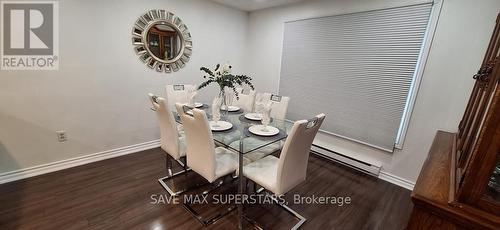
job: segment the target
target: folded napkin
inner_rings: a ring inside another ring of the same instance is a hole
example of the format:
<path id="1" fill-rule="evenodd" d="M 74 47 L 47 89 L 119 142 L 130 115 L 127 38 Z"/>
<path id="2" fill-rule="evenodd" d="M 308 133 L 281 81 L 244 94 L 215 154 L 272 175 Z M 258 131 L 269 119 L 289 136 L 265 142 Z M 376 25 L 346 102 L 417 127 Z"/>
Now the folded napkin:
<path id="1" fill-rule="evenodd" d="M 231 106 L 233 104 L 233 100 L 235 96 L 235 95 L 234 91 L 230 88 L 226 88 L 225 90 L 225 94 L 226 104 L 227 106 Z"/>
<path id="2" fill-rule="evenodd" d="M 266 105 L 266 103 L 262 101 L 259 101 L 255 103 L 255 111 L 256 113 L 260 113 L 260 114 L 264 113 L 264 109 Z"/>
<path id="3" fill-rule="evenodd" d="M 263 125 L 266 126 L 270 123 L 270 119 L 272 107 L 272 102 L 267 102 L 269 103 L 263 103 L 262 112 L 263 117 L 262 120 Z"/>
<path id="4" fill-rule="evenodd" d="M 219 121 L 221 116 L 220 111 L 221 106 L 222 102 L 222 99 L 218 97 L 215 97 L 212 104 L 212 120 L 215 121 Z"/>
<path id="5" fill-rule="evenodd" d="M 264 107 L 269 100 L 266 100 L 266 97 L 262 94 L 257 94 L 255 98 L 255 106 L 254 111 L 257 113 L 263 113 L 263 111 Z"/>
<path id="6" fill-rule="evenodd" d="M 193 87 L 187 90 L 189 91 L 187 92 L 188 96 L 188 104 L 192 106 L 196 105 L 194 103 L 194 99 L 197 94 L 197 87 Z"/>

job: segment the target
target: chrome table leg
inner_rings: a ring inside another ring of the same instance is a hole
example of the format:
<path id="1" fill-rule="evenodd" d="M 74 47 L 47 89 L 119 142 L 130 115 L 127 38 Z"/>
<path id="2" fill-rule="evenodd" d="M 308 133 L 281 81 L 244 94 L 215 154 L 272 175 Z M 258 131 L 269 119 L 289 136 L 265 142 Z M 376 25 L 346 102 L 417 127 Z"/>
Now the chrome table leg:
<path id="1" fill-rule="evenodd" d="M 243 138 L 240 138 L 239 149 L 239 163 L 238 184 L 239 182 L 238 192 L 239 196 L 242 196 L 243 192 L 243 145 Z M 238 229 L 243 229 L 243 204 L 241 203 L 236 205 L 238 205 Z"/>

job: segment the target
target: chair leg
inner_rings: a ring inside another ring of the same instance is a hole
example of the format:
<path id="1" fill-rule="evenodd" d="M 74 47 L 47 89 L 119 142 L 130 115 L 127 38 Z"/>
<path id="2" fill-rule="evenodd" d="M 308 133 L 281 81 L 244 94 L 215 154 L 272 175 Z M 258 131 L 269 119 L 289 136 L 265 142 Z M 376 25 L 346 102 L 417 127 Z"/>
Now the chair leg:
<path id="1" fill-rule="evenodd" d="M 173 165 L 171 157 L 168 154 L 165 159 L 166 163 L 166 167 L 167 171 L 169 177 L 171 177 L 175 174 L 177 174 L 178 173 L 173 173 Z M 189 169 L 187 166 L 187 159 L 188 158 L 184 157 L 184 162 L 182 162 L 182 159 L 176 160 L 175 160 L 179 165 L 183 167 L 183 171 L 187 172 Z"/>
<path id="2" fill-rule="evenodd" d="M 158 179 L 159 182 L 166 191 L 172 196 L 176 196 L 186 192 L 190 190 L 196 189 L 207 184 L 208 183 L 199 184 L 195 184 L 195 185 L 185 189 L 178 191 L 173 192 L 173 189 L 168 186 L 165 182 L 165 180 L 173 179 L 175 177 L 182 175 L 188 176 L 187 172 L 192 170 L 187 166 L 187 159 L 188 158 L 184 157 L 184 162 L 176 161 L 185 168 L 184 169 L 183 171 L 177 172 L 165 177 Z M 221 186 L 223 182 L 224 181 L 220 181 L 214 188 L 207 190 L 209 191 L 203 191 L 205 195 L 205 192 L 209 192 Z M 167 160 L 170 160 L 169 156 L 167 156 Z"/>
<path id="3" fill-rule="evenodd" d="M 179 191 L 174 192 L 172 188 L 169 187 L 165 182 L 165 180 L 173 179 L 175 177 L 184 174 L 187 176 L 187 172 L 190 170 L 185 162 L 184 163 L 179 160 L 176 160 L 179 164 L 180 165 L 184 167 L 184 170 L 174 173 L 173 172 L 172 168 L 173 165 L 171 157 L 167 154 L 166 159 L 167 176 L 158 179 L 159 182 L 166 191 L 172 196 L 180 195 L 182 193 L 187 191 L 187 189 Z"/>
<path id="4" fill-rule="evenodd" d="M 289 213 L 295 217 L 299 222 L 292 227 L 291 230 L 295 230 L 300 228 L 301 225 L 305 223 L 307 219 L 289 207 L 283 203 L 281 203 L 273 197 L 270 198 L 277 204 L 287 211 Z"/>
<path id="5" fill-rule="evenodd" d="M 183 207 L 202 224 L 202 225 L 207 226 L 214 223 L 218 220 L 225 216 L 236 209 L 235 205 L 230 206 L 227 210 L 221 213 L 219 213 L 209 218 L 205 219 L 191 207 L 189 203 L 183 203 Z M 203 195 L 206 195 L 218 188 L 224 183 L 224 177 L 222 177 L 210 185 L 212 185 L 209 189 L 202 192 Z"/>
<path id="6" fill-rule="evenodd" d="M 292 215 L 298 220 L 298 223 L 294 225 L 291 229 L 294 230 L 299 229 L 301 225 L 305 223 L 307 219 L 289 207 L 283 203 L 280 203 L 275 197 L 271 197 L 271 198 L 273 201 L 275 203 Z M 258 184 L 252 181 L 254 184 L 254 191 L 258 194 L 266 190 L 265 189 L 264 186 L 257 190 L 255 190 L 257 185 Z M 244 217 L 247 219 L 255 225 L 256 222 L 251 219 L 247 217 Z M 259 227 L 260 229 L 260 226 L 256 226 Z"/>
<path id="7" fill-rule="evenodd" d="M 183 168 L 184 166 L 184 171 L 187 172 L 188 171 L 187 162 L 187 157 L 184 157 Z"/>
<path id="8" fill-rule="evenodd" d="M 173 175 L 172 168 L 172 163 L 170 158 L 171 157 L 167 155 L 165 159 L 166 159 L 166 164 L 167 174 L 168 176 L 172 176 Z"/>
<path id="9" fill-rule="evenodd" d="M 183 159 L 182 158 L 186 159 L 186 157 L 182 157 L 179 159 L 175 161 L 181 166 L 184 167 L 185 166 L 185 162 L 181 160 Z"/>
<path id="10" fill-rule="evenodd" d="M 205 195 L 220 187 L 222 186 L 220 185 L 222 185 L 224 181 L 220 179 L 216 180 L 213 184 L 212 182 L 211 185 L 209 189 L 202 192 L 203 195 Z"/>
<path id="11" fill-rule="evenodd" d="M 158 181 L 163 188 L 172 196 L 177 196 L 189 191 L 192 190 L 200 188 L 202 186 L 207 185 L 207 183 L 197 184 L 194 185 L 184 189 L 177 191 L 173 191 L 165 182 L 165 180 L 168 180 L 176 178 L 176 177 L 184 175 L 187 176 L 187 173 L 192 170 L 189 167 L 186 172 L 184 170 L 173 174 L 172 176 L 168 176 L 158 179 Z"/>

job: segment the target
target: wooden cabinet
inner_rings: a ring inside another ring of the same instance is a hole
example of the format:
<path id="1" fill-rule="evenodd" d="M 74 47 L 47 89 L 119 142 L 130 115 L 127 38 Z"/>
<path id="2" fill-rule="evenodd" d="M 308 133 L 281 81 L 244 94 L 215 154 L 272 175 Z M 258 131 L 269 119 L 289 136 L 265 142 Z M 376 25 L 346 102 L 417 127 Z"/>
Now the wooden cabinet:
<path id="1" fill-rule="evenodd" d="M 500 87 L 500 31 L 499 16 L 489 46 L 480 70 L 473 76 L 475 84 L 457 133 L 438 132 L 412 194 L 412 200 L 415 206 L 408 225 L 408 229 L 500 229 Z"/>

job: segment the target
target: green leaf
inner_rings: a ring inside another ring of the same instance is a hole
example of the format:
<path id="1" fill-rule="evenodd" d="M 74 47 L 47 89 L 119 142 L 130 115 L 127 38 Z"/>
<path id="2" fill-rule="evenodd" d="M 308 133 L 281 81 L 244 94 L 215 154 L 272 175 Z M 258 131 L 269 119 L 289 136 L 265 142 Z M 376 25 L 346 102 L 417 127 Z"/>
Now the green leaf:
<path id="1" fill-rule="evenodd" d="M 206 67 L 202 67 L 199 69 L 209 75 L 208 79 L 204 74 L 203 78 L 208 80 L 201 83 L 198 87 L 198 89 L 204 88 L 214 82 L 218 84 L 221 90 L 225 87 L 231 88 L 235 93 L 237 99 L 239 99 L 239 95 L 236 89 L 236 85 L 243 86 L 244 83 L 249 86 L 254 91 L 254 87 L 252 83 L 252 78 L 245 75 L 235 75 L 231 74 L 221 75 L 215 76 L 214 72 L 216 72 L 222 66 L 219 64 L 217 64 L 214 71 L 212 71 Z"/>
<path id="2" fill-rule="evenodd" d="M 215 76 L 212 71 L 205 67 L 201 67 L 200 70 L 203 71 L 213 77 Z"/>

